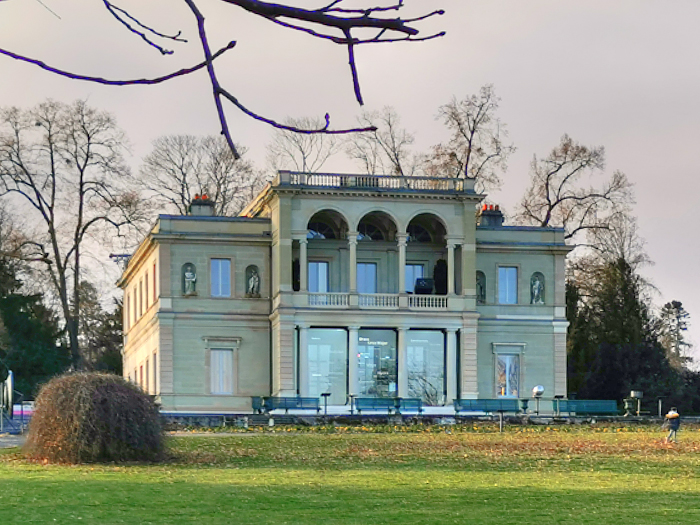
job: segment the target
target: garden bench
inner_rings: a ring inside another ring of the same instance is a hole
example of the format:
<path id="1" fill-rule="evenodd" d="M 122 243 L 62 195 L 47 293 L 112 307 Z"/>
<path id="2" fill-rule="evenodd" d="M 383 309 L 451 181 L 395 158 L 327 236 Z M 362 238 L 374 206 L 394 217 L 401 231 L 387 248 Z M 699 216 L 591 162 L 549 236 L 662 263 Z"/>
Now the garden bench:
<path id="1" fill-rule="evenodd" d="M 414 411 L 420 414 L 423 412 L 422 403 L 422 399 L 418 398 L 399 398 L 399 406 L 398 408 L 399 412 L 408 411 Z"/>
<path id="2" fill-rule="evenodd" d="M 386 398 L 374 398 L 356 397 L 354 400 L 354 407 L 360 415 L 362 410 L 387 410 L 387 414 L 391 414 L 392 410 L 398 411 L 399 399 L 394 397 Z"/>
<path id="3" fill-rule="evenodd" d="M 255 412 L 260 413 L 267 412 L 278 409 L 284 409 L 287 414 L 289 409 L 302 410 L 311 410 L 320 411 L 319 399 L 310 397 L 252 397 L 252 407 Z"/>
<path id="4" fill-rule="evenodd" d="M 579 415 L 619 415 L 618 403 L 614 400 L 580 400 L 555 400 L 553 403 L 555 412 L 561 414 L 563 413 Z"/>
<path id="5" fill-rule="evenodd" d="M 510 412 L 516 413 L 520 411 L 520 407 L 518 399 L 455 399 L 453 403 L 456 415 L 463 411 L 479 411 L 488 413 L 499 412 L 499 413 Z"/>

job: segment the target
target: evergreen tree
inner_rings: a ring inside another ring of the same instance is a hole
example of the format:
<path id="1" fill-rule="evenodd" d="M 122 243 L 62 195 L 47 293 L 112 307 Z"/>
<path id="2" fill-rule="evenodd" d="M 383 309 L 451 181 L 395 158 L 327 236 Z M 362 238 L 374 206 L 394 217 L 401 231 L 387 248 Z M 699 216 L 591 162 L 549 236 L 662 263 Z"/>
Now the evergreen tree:
<path id="1" fill-rule="evenodd" d="M 658 323 L 658 330 L 660 342 L 666 350 L 669 361 L 675 369 L 682 369 L 691 359 L 685 354 L 691 345 L 685 340 L 684 333 L 688 328 L 689 313 L 684 308 L 680 301 L 674 300 L 665 304 L 661 311 Z"/>
<path id="2" fill-rule="evenodd" d="M 29 399 L 35 395 L 40 385 L 52 377 L 65 371 L 70 365 L 70 353 L 61 338 L 61 330 L 55 315 L 43 305 L 41 296 L 21 294 L 22 283 L 17 277 L 18 269 L 15 261 L 0 260 L 0 379 L 4 379 L 8 370 L 13 370 L 15 381 L 15 389 Z"/>
<path id="3" fill-rule="evenodd" d="M 122 371 L 122 305 L 120 301 L 114 300 L 115 307 L 112 311 L 104 310 L 97 290 L 90 282 L 82 281 L 80 287 L 80 293 L 83 315 L 81 322 L 79 334 L 80 345 L 83 351 L 84 366 L 90 369 L 113 373 L 121 375 Z"/>
<path id="4" fill-rule="evenodd" d="M 576 388 L 579 397 L 598 399 L 623 399 L 632 390 L 642 390 L 649 397 L 674 395 L 683 389 L 683 383 L 679 375 L 670 366 L 663 348 L 657 339 L 653 319 L 645 303 L 643 280 L 624 258 L 619 258 L 601 264 L 597 271 L 587 273 L 596 280 L 587 286 L 591 294 L 584 302 L 578 294 L 574 284 L 570 283 L 568 300 L 570 325 L 569 329 L 570 389 Z"/>

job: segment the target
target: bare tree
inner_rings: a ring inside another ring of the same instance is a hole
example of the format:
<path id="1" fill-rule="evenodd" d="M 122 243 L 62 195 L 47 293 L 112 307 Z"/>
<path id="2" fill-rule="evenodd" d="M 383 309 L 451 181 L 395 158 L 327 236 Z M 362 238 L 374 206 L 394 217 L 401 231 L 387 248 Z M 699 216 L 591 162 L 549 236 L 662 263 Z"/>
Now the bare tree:
<path id="1" fill-rule="evenodd" d="M 86 246 L 99 231 L 108 228 L 118 236 L 131 226 L 138 215 L 139 196 L 119 186 L 128 171 L 123 159 L 125 139 L 111 115 L 91 108 L 81 101 L 69 105 L 48 100 L 29 110 L 7 108 L 0 110 L 0 196 L 16 214 L 20 209 L 24 218 L 21 257 L 43 267 L 59 304 L 69 341 L 73 365 L 78 368 L 82 363 L 78 336 L 81 313 L 79 289 Z"/>
<path id="2" fill-rule="evenodd" d="M 520 223 L 537 225 L 541 227 L 556 226 L 566 228 L 566 238 L 570 239 L 581 232 L 609 229 L 613 217 L 620 213 L 626 213 L 628 205 L 632 202 L 632 187 L 626 176 L 621 172 L 617 171 L 599 188 L 587 185 L 581 180 L 585 176 L 591 177 L 602 175 L 605 165 L 605 153 L 603 147 L 586 147 L 572 140 L 568 135 L 564 135 L 559 145 L 553 149 L 547 157 L 542 159 L 534 158 L 531 164 L 531 183 L 524 196 L 516 213 L 516 218 Z"/>
<path id="3" fill-rule="evenodd" d="M 382 111 L 368 112 L 363 113 L 358 120 L 361 127 L 376 128 L 374 132 L 350 135 L 347 140 L 346 151 L 349 157 L 359 161 L 366 173 L 371 174 L 379 173 L 406 176 L 414 175 L 417 171 L 420 163 L 419 157 L 413 154 L 410 148 L 414 141 L 414 136 L 405 129 L 400 127 L 400 118 L 394 108 L 386 106 Z"/>
<path id="4" fill-rule="evenodd" d="M 286 169 L 305 172 L 318 172 L 329 158 L 340 151 L 341 144 L 334 135 L 298 133 L 289 129 L 275 129 L 272 141 L 268 146 L 268 162 L 274 170 Z M 285 121 L 290 128 L 305 130 L 312 130 L 321 127 L 320 120 L 308 117 L 289 118 Z"/>
<path id="5" fill-rule="evenodd" d="M 515 151 L 515 146 L 506 142 L 508 134 L 505 126 L 496 115 L 501 100 L 496 96 L 492 85 L 484 85 L 478 95 L 471 95 L 462 100 L 453 99 L 447 104 L 440 107 L 438 115 L 452 134 L 449 142 L 435 145 L 426 167 L 426 171 L 433 176 L 463 177 L 476 179 L 476 190 L 483 191 L 500 187 L 501 182 L 498 173 L 506 169 L 508 156 Z"/>
<path id="6" fill-rule="evenodd" d="M 604 227 L 590 229 L 585 231 L 585 237 L 577 243 L 577 250 L 567 260 L 567 280 L 575 285 L 583 302 L 596 294 L 603 275 L 610 267 L 620 261 L 624 261 L 635 274 L 639 288 L 645 299 L 650 301 L 656 289 L 652 283 L 643 277 L 639 271 L 641 267 L 653 264 L 645 249 L 645 240 L 639 236 L 636 218 L 626 210 L 618 210 L 607 217 Z"/>
<path id="7" fill-rule="evenodd" d="M 398 17 L 393 14 L 404 7 L 404 0 L 380 1 L 380 5 L 356 8 L 345 8 L 345 0 L 330 0 L 321 8 L 309 9 L 278 3 L 272 3 L 259 0 L 217 0 L 223 3 L 238 7 L 251 14 L 291 30 L 304 32 L 308 35 L 346 47 L 355 98 L 359 104 L 363 103 L 355 59 L 355 48 L 360 45 L 404 41 L 421 41 L 443 36 L 443 32 L 419 38 L 415 23 L 430 17 L 443 14 L 443 10 L 437 10 L 421 15 L 405 18 Z M 0 48 L 0 54 L 38 66 L 52 73 L 75 79 L 109 85 L 146 85 L 159 83 L 206 69 L 211 86 L 222 133 L 235 156 L 238 156 L 229 128 L 224 110 L 224 100 L 249 116 L 278 128 L 308 133 L 334 134 L 358 131 L 363 129 L 330 130 L 330 119 L 327 114 L 325 124 L 313 130 L 297 128 L 280 123 L 252 111 L 219 83 L 215 65 L 216 58 L 235 47 L 234 40 L 215 53 L 211 49 L 205 23 L 205 17 L 196 0 L 184 0 L 191 12 L 197 25 L 197 39 L 206 59 L 199 64 L 158 78 L 127 80 L 113 80 L 85 75 L 52 67 L 39 60 L 17 54 Z M 148 25 L 135 16 L 111 1 L 102 0 L 107 12 L 129 31 L 163 54 L 170 54 L 174 51 L 165 48 L 162 42 L 178 45 L 187 43 L 181 32 L 167 34 Z"/>
<path id="8" fill-rule="evenodd" d="M 241 156 L 237 159 L 232 153 L 223 137 L 197 137 L 189 135 L 171 135 L 157 138 L 153 143 L 153 150 L 144 158 L 136 184 L 159 205 L 159 210 L 185 215 L 194 196 L 207 194 L 214 203 L 216 215 L 236 215 L 264 184 L 263 176 L 254 169 L 253 165 Z M 241 155 L 245 154 L 246 149 L 238 146 L 238 150 Z"/>

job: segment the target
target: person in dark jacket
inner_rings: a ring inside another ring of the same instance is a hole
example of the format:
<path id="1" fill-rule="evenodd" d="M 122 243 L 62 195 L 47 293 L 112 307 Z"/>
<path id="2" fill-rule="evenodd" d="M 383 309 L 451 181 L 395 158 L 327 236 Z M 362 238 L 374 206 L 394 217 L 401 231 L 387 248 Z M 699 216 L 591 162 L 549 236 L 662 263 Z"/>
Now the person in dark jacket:
<path id="1" fill-rule="evenodd" d="M 680 426 L 680 416 L 677 411 L 676 407 L 672 407 L 665 417 L 665 423 L 670 432 L 666 438 L 665 442 L 668 443 L 672 442 L 677 443 L 677 432 Z"/>

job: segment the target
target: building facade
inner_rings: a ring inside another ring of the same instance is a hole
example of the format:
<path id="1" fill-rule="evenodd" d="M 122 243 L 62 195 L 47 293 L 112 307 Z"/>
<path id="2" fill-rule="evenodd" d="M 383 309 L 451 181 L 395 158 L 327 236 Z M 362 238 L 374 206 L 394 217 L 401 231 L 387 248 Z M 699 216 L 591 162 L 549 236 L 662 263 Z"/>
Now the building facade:
<path id="1" fill-rule="evenodd" d="M 330 406 L 346 405 L 350 397 L 420 397 L 427 406 L 449 406 L 455 398 L 529 397 L 532 386 L 543 385 L 547 396 L 566 396 L 565 257 L 569 250 L 562 229 L 505 226 L 499 209 L 480 205 L 484 196 L 474 192 L 472 180 L 282 172 L 238 217 L 215 217 L 207 199 L 195 200 L 189 216 L 161 216 L 132 257 L 118 284 L 124 291 L 124 375 L 155 396 L 167 411 L 242 412 L 251 410 L 251 396 L 290 396 L 317 397 L 327 392 Z"/>

